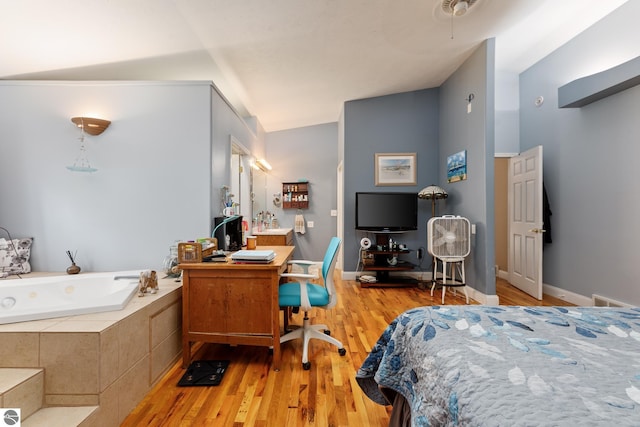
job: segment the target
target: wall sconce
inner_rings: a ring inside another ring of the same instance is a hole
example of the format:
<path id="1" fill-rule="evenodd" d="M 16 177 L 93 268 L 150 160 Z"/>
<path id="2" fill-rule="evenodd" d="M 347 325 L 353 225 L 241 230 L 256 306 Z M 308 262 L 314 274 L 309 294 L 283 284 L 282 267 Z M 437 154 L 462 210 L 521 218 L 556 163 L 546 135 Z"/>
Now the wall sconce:
<path id="1" fill-rule="evenodd" d="M 266 172 L 272 170 L 272 166 L 264 159 L 257 159 L 255 163 L 257 167 L 261 170 Z"/>
<path id="2" fill-rule="evenodd" d="M 79 138 L 80 142 L 80 151 L 72 166 L 66 166 L 67 169 L 74 172 L 86 172 L 90 173 L 98 171 L 91 166 L 86 155 L 86 149 L 84 143 L 85 137 L 85 133 L 92 135 L 99 135 L 110 125 L 110 121 L 101 119 L 85 117 L 74 117 L 70 120 L 80 129 L 81 133 Z"/>
<path id="3" fill-rule="evenodd" d="M 94 136 L 99 135 L 104 132 L 111 122 L 110 121 L 96 118 L 84 117 L 74 117 L 70 120 L 85 132 L 89 134 Z"/>

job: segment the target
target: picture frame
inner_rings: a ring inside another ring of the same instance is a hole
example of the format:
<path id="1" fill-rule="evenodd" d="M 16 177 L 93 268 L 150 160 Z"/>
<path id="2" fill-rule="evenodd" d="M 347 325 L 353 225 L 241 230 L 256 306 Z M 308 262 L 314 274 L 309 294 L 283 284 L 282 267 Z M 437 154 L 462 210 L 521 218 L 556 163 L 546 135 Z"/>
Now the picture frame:
<path id="1" fill-rule="evenodd" d="M 459 152 L 451 155 L 447 159 L 447 181 L 450 183 L 461 181 L 467 179 L 467 170 L 466 149 Z"/>
<path id="2" fill-rule="evenodd" d="M 417 153 L 375 153 L 375 160 L 374 164 L 375 174 L 375 186 L 404 186 L 417 184 L 417 169 L 416 165 Z"/>

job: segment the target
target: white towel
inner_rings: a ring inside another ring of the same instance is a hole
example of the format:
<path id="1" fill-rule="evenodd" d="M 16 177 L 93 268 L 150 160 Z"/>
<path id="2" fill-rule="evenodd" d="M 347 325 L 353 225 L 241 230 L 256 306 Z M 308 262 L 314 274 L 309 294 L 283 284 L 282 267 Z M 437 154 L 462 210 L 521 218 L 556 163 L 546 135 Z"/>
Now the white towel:
<path id="1" fill-rule="evenodd" d="M 295 231 L 296 233 L 305 234 L 305 222 L 304 218 L 302 214 L 297 214 L 295 217 Z"/>

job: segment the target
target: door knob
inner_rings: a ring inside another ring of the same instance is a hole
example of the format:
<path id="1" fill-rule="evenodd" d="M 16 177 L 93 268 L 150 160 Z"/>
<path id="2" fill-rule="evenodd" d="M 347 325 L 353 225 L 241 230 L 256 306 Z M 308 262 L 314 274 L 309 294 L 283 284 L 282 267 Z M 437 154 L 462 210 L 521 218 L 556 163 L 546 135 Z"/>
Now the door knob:
<path id="1" fill-rule="evenodd" d="M 546 230 L 538 228 L 533 228 L 535 229 L 530 229 L 529 232 L 534 233 L 545 233 L 546 231 Z"/>

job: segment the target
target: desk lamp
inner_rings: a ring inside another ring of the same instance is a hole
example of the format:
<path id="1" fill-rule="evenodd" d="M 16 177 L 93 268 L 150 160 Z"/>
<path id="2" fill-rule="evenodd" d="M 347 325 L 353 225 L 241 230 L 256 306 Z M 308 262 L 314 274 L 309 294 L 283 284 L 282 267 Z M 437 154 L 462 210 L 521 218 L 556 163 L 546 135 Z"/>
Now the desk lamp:
<path id="1" fill-rule="evenodd" d="M 432 200 L 432 217 L 435 217 L 436 200 L 441 199 L 445 199 L 449 196 L 446 191 L 440 187 L 435 185 L 431 185 L 424 188 L 418 193 L 418 198 L 423 199 Z"/>

